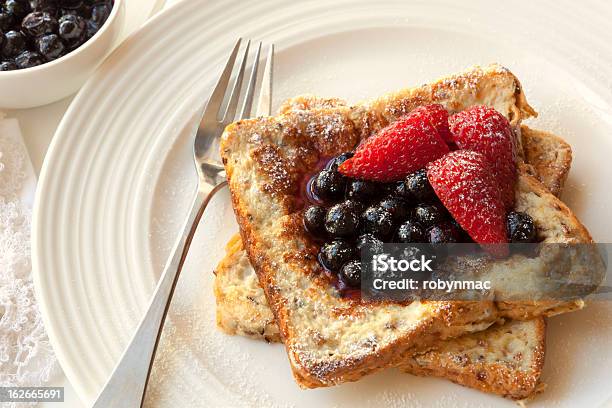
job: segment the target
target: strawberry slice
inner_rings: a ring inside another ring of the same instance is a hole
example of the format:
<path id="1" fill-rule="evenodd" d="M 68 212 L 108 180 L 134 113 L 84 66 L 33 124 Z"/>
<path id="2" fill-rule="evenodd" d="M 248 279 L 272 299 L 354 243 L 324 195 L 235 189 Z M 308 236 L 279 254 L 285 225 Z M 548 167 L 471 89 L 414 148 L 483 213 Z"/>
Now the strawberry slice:
<path id="1" fill-rule="evenodd" d="M 510 209 L 514 207 L 516 172 L 516 156 L 512 129 L 507 119 L 493 108 L 485 106 L 473 106 L 450 117 L 449 124 L 453 140 L 459 149 L 472 150 L 483 154 L 490 162 L 499 184 L 506 209 Z"/>
<path id="2" fill-rule="evenodd" d="M 480 244 L 492 254 L 500 257 L 508 255 L 508 245 L 485 245 L 507 243 L 505 216 L 505 210 L 497 180 L 493 177 L 490 164 L 484 155 L 473 151 L 462 150 L 452 152 L 426 166 L 428 179 L 436 194 L 455 219 L 474 241 Z"/>
<path id="3" fill-rule="evenodd" d="M 429 120 L 436 129 L 443 140 L 448 144 L 454 143 L 449 127 L 449 115 L 446 109 L 440 104 L 431 104 L 419 107 L 410 112 L 411 115 L 421 115 Z"/>
<path id="4" fill-rule="evenodd" d="M 364 141 L 357 149 L 353 157 L 343 163 L 339 167 L 339 171 L 343 174 L 350 177 L 375 181 L 386 182 L 401 180 L 405 176 L 422 168 L 429 162 L 441 157 L 450 150 L 430 120 L 421 112 L 416 112 L 399 119 Z"/>

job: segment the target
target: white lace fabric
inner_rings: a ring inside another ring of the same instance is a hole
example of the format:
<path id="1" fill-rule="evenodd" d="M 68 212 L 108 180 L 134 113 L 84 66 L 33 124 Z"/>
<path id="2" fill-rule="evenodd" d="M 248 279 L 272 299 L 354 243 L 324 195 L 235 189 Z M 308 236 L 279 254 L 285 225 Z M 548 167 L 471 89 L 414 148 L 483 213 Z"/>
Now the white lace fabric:
<path id="1" fill-rule="evenodd" d="M 30 237 L 31 221 L 31 209 L 22 197 L 22 190 L 31 169 L 28 155 L 22 142 L 15 122 L 9 124 L 0 112 L 0 386 L 41 386 L 48 382 L 56 367 L 56 360 L 43 326 L 41 315 L 36 303 L 32 278 Z M 21 403 L 3 405 L 11 408 L 28 406 Z"/>

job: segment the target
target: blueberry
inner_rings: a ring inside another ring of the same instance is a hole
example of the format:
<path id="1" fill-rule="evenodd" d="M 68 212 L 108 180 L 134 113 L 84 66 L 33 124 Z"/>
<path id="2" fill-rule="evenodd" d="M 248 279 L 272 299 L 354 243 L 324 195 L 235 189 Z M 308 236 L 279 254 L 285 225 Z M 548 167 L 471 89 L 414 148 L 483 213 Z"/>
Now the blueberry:
<path id="1" fill-rule="evenodd" d="M 58 5 L 56 0 L 30 0 L 30 6 L 33 11 L 55 11 Z"/>
<path id="2" fill-rule="evenodd" d="M 15 58 L 15 62 L 19 69 L 24 69 L 34 67 L 39 65 L 44 64 L 45 60 L 41 55 L 35 52 L 29 51 L 24 51 Z"/>
<path id="3" fill-rule="evenodd" d="M 91 38 L 99 31 L 100 27 L 96 23 L 91 20 L 87 20 L 86 25 L 86 30 L 85 39 L 87 40 Z"/>
<path id="4" fill-rule="evenodd" d="M 433 226 L 428 232 L 428 241 L 433 244 L 454 243 L 459 242 L 461 236 L 459 230 L 451 223 L 445 223 Z"/>
<path id="5" fill-rule="evenodd" d="M 91 9 L 91 21 L 100 27 L 104 24 L 110 15 L 112 7 L 110 4 L 104 3 L 94 5 Z"/>
<path id="6" fill-rule="evenodd" d="M 373 206 L 366 209 L 362 214 L 363 226 L 364 232 L 372 234 L 382 239 L 386 238 L 392 233 L 393 227 L 393 217 L 391 213 L 385 209 L 378 206 Z"/>
<path id="7" fill-rule="evenodd" d="M 407 261 L 418 260 L 424 257 L 426 260 L 430 260 L 429 267 L 435 270 L 438 266 L 438 262 L 444 257 L 437 253 L 438 252 L 428 248 L 424 245 L 420 245 L 414 246 L 410 245 L 406 245 L 401 248 L 401 258 Z M 410 271 L 410 278 L 422 281 L 431 279 L 431 275 L 432 271 L 425 270 L 421 271 Z"/>
<path id="8" fill-rule="evenodd" d="M 333 170 L 321 170 L 315 177 L 312 183 L 312 191 L 317 198 L 325 201 L 328 200 L 333 201 L 343 197 L 346 183 L 346 179 L 338 172 Z"/>
<path id="9" fill-rule="evenodd" d="M 6 0 L 4 10 L 10 14 L 12 14 L 18 20 L 22 19 L 26 15 L 30 12 L 30 3 L 26 0 Z"/>
<path id="10" fill-rule="evenodd" d="M 384 183 L 380 184 L 381 188 L 381 192 L 382 190 L 386 195 L 393 196 L 398 196 L 395 192 L 397 186 L 397 182 L 393 182 L 389 183 Z"/>
<path id="11" fill-rule="evenodd" d="M 70 15 L 81 16 L 81 11 L 77 9 L 64 8 L 60 8 L 62 9 L 59 9 L 59 15 L 60 17 Z"/>
<path id="12" fill-rule="evenodd" d="M 18 69 L 17 65 L 12 61 L 2 61 L 0 64 L 0 71 L 9 71 Z"/>
<path id="13" fill-rule="evenodd" d="M 11 14 L 0 9 L 0 30 L 4 31 L 8 31 L 14 28 L 15 22 L 15 17 Z"/>
<path id="14" fill-rule="evenodd" d="M 48 12 L 44 11 L 38 12 L 39 11 L 28 14 L 23 20 L 22 23 L 22 27 L 24 31 L 33 37 L 37 37 L 49 33 L 55 33 L 58 27 L 58 23 L 56 19 Z"/>
<path id="15" fill-rule="evenodd" d="M 401 198 L 397 197 L 389 197 L 382 200 L 379 204 L 380 207 L 387 210 L 392 214 L 394 222 L 398 223 L 404 221 L 408 217 L 409 213 L 409 205 L 407 201 Z"/>
<path id="16" fill-rule="evenodd" d="M 77 15 L 84 18 L 91 18 L 91 6 L 89 6 L 84 2 L 76 2 L 72 4 L 60 5 L 59 14 L 60 16 L 71 15 Z"/>
<path id="17" fill-rule="evenodd" d="M 411 197 L 407 189 L 406 183 L 403 181 L 399 181 L 392 185 L 391 192 L 393 195 L 406 199 L 410 199 Z"/>
<path id="18" fill-rule="evenodd" d="M 58 0 L 58 6 L 62 8 L 77 9 L 83 6 L 83 1 L 81 0 Z"/>
<path id="19" fill-rule="evenodd" d="M 325 208 L 320 206 L 312 205 L 305 210 L 303 219 L 304 221 L 304 225 L 307 231 L 315 235 L 321 235 L 325 233 L 325 218 L 327 212 Z"/>
<path id="20" fill-rule="evenodd" d="M 359 236 L 356 242 L 356 249 L 360 252 L 362 248 L 368 246 L 371 251 L 376 254 L 382 253 L 384 249 L 383 242 L 373 235 L 374 234 L 366 233 Z"/>
<path id="21" fill-rule="evenodd" d="M 425 234 L 422 226 L 417 222 L 413 220 L 408 220 L 398 227 L 397 234 L 397 240 L 401 243 L 420 243 L 425 241 Z"/>
<path id="22" fill-rule="evenodd" d="M 63 55 L 65 50 L 65 46 L 59 36 L 55 34 L 48 34 L 37 38 L 35 44 L 36 42 L 36 47 L 39 53 L 49 61 L 57 58 Z"/>
<path id="23" fill-rule="evenodd" d="M 352 260 L 343 265 L 340 271 L 340 276 L 342 280 L 350 286 L 355 287 L 359 287 L 361 284 L 361 275 L 362 267 L 361 262 L 357 260 Z"/>
<path id="24" fill-rule="evenodd" d="M 354 152 L 346 152 L 337 156 L 330 160 L 326 166 L 326 168 L 336 170 L 343 163 L 354 156 Z"/>
<path id="25" fill-rule="evenodd" d="M 354 205 L 350 202 L 344 202 L 332 206 L 328 211 L 325 220 L 325 229 L 330 235 L 338 237 L 347 237 L 353 235 L 357 230 L 359 226 L 359 213 Z"/>
<path id="26" fill-rule="evenodd" d="M 16 31 L 10 31 L 5 34 L 5 39 L 4 44 L 2 50 L 2 55 L 5 57 L 13 57 L 21 53 L 26 50 L 26 39 L 24 35 L 20 32 Z"/>
<path id="27" fill-rule="evenodd" d="M 347 190 L 347 197 L 357 200 L 364 201 L 369 201 L 373 199 L 378 195 L 380 195 L 380 189 L 379 184 L 374 182 L 363 180 L 353 180 L 348 183 Z"/>
<path id="28" fill-rule="evenodd" d="M 421 204 L 416 206 L 414 210 L 414 214 L 415 220 L 421 224 L 425 229 L 429 228 L 444 221 L 446 217 L 446 212 L 437 205 L 429 204 Z"/>
<path id="29" fill-rule="evenodd" d="M 367 205 L 364 202 L 356 200 L 350 199 L 348 199 L 344 201 L 344 203 L 352 208 L 359 214 L 360 214 L 365 210 Z"/>
<path id="30" fill-rule="evenodd" d="M 350 158 L 354 156 L 352 152 L 345 152 L 347 153 L 343 153 L 329 161 L 327 165 L 326 164 L 326 169 L 337 170 L 338 166 L 343 163 Z"/>
<path id="31" fill-rule="evenodd" d="M 533 219 L 526 213 L 513 211 L 508 213 L 507 220 L 508 237 L 512 243 L 526 243 L 535 242 L 536 238 L 536 228 Z"/>
<path id="32" fill-rule="evenodd" d="M 319 259 L 322 265 L 327 269 L 333 271 L 337 271 L 347 262 L 355 258 L 355 253 L 354 248 L 349 245 L 346 241 L 340 240 L 334 240 L 323 245 L 320 250 Z"/>
<path id="33" fill-rule="evenodd" d="M 67 41 L 74 41 L 79 39 L 83 37 L 86 29 L 86 21 L 82 17 L 75 15 L 63 15 L 59 20 L 59 26 L 58 31 L 61 38 Z"/>
<path id="34" fill-rule="evenodd" d="M 416 172 L 411 174 L 406 177 L 405 183 L 407 192 L 419 202 L 428 202 L 436 197 L 434 191 L 429 182 L 427 176 L 425 169 L 421 169 Z"/>

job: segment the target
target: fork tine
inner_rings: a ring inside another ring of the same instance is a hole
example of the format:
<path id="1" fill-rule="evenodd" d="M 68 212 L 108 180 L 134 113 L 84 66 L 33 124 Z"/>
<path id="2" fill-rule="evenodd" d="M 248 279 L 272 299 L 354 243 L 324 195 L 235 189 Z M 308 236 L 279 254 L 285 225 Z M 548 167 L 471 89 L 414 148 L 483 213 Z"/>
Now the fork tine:
<path id="1" fill-rule="evenodd" d="M 228 104 L 222 119 L 223 124 L 226 125 L 233 121 L 234 117 L 235 117 L 244 75 L 247 60 L 250 46 L 250 40 L 248 40 L 240 64 L 240 68 L 235 81 Z"/>
<path id="2" fill-rule="evenodd" d="M 218 113 L 220 109 L 231 75 L 236 58 L 242 40 L 240 37 L 236 43 L 221 75 L 218 80 L 206 106 L 206 108 L 203 117 L 207 119 L 216 119 Z"/>
<path id="3" fill-rule="evenodd" d="M 272 99 L 273 68 L 274 52 L 274 44 L 271 44 L 268 53 L 264 70 L 263 79 L 256 112 L 256 116 L 267 116 L 271 115 Z"/>
<path id="4" fill-rule="evenodd" d="M 255 57 L 251 71 L 246 93 L 240 113 L 237 119 L 244 119 L 249 117 L 252 109 L 252 105 L 254 97 L 256 83 L 262 42 L 259 42 Z"/>

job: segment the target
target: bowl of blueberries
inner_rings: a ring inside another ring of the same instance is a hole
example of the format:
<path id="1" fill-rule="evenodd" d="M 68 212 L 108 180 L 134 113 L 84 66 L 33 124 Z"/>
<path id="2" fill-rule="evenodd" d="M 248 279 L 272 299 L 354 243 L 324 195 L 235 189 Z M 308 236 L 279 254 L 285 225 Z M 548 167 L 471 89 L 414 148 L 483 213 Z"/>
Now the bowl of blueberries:
<path id="1" fill-rule="evenodd" d="M 0 90 L 0 108 L 28 108 L 48 104 L 70 95 L 77 91 L 112 49 L 115 40 L 123 27 L 123 0 L 0 0 Z"/>

